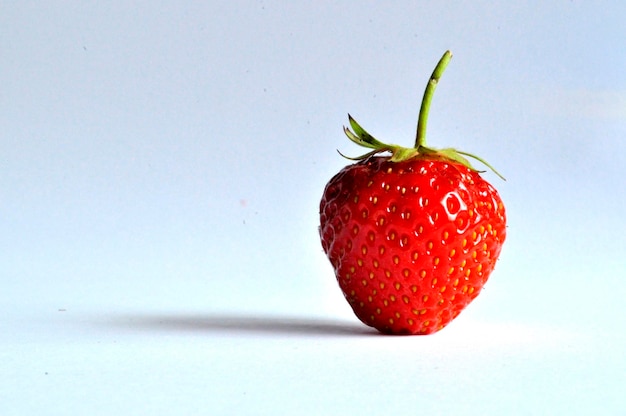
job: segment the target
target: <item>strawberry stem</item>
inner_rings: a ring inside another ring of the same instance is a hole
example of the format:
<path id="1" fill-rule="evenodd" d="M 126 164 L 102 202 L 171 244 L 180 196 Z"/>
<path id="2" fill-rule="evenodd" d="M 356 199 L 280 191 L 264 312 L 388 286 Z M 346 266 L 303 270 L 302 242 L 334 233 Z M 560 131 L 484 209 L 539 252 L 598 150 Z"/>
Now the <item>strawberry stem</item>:
<path id="1" fill-rule="evenodd" d="M 438 82 L 446 68 L 452 57 L 452 53 L 448 50 L 444 54 L 436 66 L 430 78 L 425 90 L 420 109 L 418 119 L 415 147 L 417 149 L 426 145 L 426 132 L 428 116 L 433 95 Z"/>
<path id="2" fill-rule="evenodd" d="M 351 129 L 344 126 L 344 132 L 351 141 L 363 147 L 370 149 L 367 153 L 355 158 L 347 157 L 340 153 L 344 157 L 351 160 L 362 160 L 382 152 L 391 152 L 391 162 L 400 162 L 416 157 L 443 158 L 461 164 L 474 171 L 481 172 L 474 168 L 465 156 L 475 159 L 486 166 L 502 179 L 506 180 L 502 175 L 483 159 L 470 153 L 464 152 L 453 148 L 439 149 L 430 148 L 426 146 L 426 129 L 428 116 L 433 95 L 438 82 L 452 57 L 451 51 L 447 50 L 436 66 L 426 87 L 419 112 L 415 145 L 412 149 L 393 144 L 387 144 L 376 139 L 364 129 L 348 114 Z"/>

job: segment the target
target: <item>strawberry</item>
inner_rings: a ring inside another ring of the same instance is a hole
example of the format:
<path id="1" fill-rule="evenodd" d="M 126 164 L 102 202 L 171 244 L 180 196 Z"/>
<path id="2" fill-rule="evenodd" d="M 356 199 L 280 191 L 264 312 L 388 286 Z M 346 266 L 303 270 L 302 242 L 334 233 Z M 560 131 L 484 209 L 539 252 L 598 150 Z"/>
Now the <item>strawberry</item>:
<path id="1" fill-rule="evenodd" d="M 501 176 L 485 161 L 473 155 L 453 149 L 436 150 L 425 146 L 426 121 L 434 90 L 452 55 L 448 50 L 439 62 L 428 83 L 421 106 L 415 147 L 408 148 L 382 143 L 371 136 L 349 115 L 351 129 L 343 128 L 349 139 L 372 150 L 336 174 L 326 186 L 320 204 L 320 234 L 322 246 L 330 261 L 343 294 L 358 318 L 364 323 L 388 334 L 431 334 L 445 327 L 479 294 L 494 268 L 506 236 L 506 218 L 504 205 L 496 189 L 483 179 L 464 156 L 475 158 Z"/>

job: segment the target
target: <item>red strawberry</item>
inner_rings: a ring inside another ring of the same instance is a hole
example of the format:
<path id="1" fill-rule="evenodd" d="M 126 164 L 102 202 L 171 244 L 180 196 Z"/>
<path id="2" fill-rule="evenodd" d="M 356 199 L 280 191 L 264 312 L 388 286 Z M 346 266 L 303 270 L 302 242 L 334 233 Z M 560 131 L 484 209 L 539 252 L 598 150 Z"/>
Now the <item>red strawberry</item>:
<path id="1" fill-rule="evenodd" d="M 343 129 L 351 140 L 372 150 L 357 162 L 344 168 L 330 180 L 324 191 L 320 206 L 320 233 L 322 246 L 334 269 L 340 287 L 357 317 L 366 324 L 384 333 L 397 334 L 429 334 L 440 330 L 459 314 L 479 293 L 493 270 L 506 236 L 506 219 L 504 206 L 496 190 L 480 176 L 463 155 L 473 157 L 491 167 L 478 157 L 452 149 L 435 150 L 424 146 L 426 121 L 434 89 L 452 55 L 447 51 L 439 62 L 426 89 L 420 112 L 416 144 L 414 149 L 385 144 L 373 138 L 350 117 L 351 130 Z M 380 152 L 390 152 L 391 156 L 379 156 Z"/>

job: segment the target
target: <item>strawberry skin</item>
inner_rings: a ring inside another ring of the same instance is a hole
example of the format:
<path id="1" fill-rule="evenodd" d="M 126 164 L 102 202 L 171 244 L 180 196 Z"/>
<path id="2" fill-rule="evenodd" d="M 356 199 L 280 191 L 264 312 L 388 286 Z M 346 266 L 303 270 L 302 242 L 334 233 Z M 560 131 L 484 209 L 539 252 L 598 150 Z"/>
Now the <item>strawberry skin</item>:
<path id="1" fill-rule="evenodd" d="M 320 205 L 320 233 L 322 246 L 330 261 L 342 292 L 358 318 L 364 323 L 384 333 L 395 334 L 431 334 L 443 328 L 461 312 L 480 292 L 493 270 L 506 236 L 506 218 L 504 206 L 497 191 L 474 170 L 460 163 L 426 155 L 397 162 L 385 156 L 371 156 L 346 167 L 331 179 L 325 188 Z"/>

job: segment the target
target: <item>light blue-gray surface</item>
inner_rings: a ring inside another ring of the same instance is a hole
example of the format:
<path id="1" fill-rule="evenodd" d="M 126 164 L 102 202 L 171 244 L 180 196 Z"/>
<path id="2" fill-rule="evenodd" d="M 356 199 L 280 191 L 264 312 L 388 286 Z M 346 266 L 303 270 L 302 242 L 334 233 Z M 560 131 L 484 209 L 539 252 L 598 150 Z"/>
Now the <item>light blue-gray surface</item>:
<path id="1" fill-rule="evenodd" d="M 515 414 L 626 415 L 626 306 L 626 218 L 624 211 L 626 176 L 626 4 L 621 2 L 324 2 L 35 2 L 0 3 L 0 412 L 4 415 L 217 414 Z M 481 296 L 451 326 L 430 337 L 381 337 L 356 321 L 341 295 L 317 237 L 319 197 L 327 180 L 346 163 L 334 149 L 353 155 L 360 153 L 341 133 L 349 112 L 379 140 L 411 145 L 419 104 L 427 78 L 446 48 L 455 54 L 437 89 L 431 110 L 427 141 L 434 147 L 455 147 L 483 156 L 508 178 L 505 183 L 489 172 L 484 176 L 498 188 L 508 209 L 508 238 L 497 267 Z"/>

